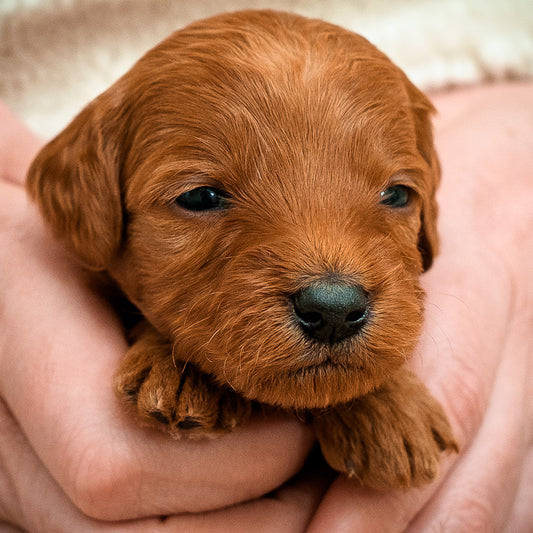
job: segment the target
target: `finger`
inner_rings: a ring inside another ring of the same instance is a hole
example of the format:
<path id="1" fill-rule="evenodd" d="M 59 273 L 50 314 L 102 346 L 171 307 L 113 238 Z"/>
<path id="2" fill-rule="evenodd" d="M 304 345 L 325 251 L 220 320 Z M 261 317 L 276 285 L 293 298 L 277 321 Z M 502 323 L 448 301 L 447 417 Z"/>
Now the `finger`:
<path id="1" fill-rule="evenodd" d="M 408 531 L 412 533 L 419 533 L 438 529 L 454 531 L 503 531 L 517 499 L 525 458 L 530 451 L 530 426 L 529 399 L 531 378 L 528 369 L 528 361 L 533 350 L 533 343 L 527 344 L 530 321 L 521 315 L 506 327 L 509 333 L 484 421 L 473 443 L 429 504 L 413 523 Z"/>
<path id="2" fill-rule="evenodd" d="M 533 443 L 530 439 L 529 444 L 529 450 L 528 455 L 522 467 L 522 474 L 520 484 L 508 522 L 503 529 L 504 533 L 526 532 L 530 530 L 533 523 L 533 505 L 530 503 L 533 502 Z"/>
<path id="3" fill-rule="evenodd" d="M 8 521 L 10 525 L 0 523 L 3 532 L 28 531 L 53 531 L 59 533 L 67 533 L 78 531 L 89 533 L 143 533 L 169 530 L 157 519 L 149 519 L 126 523 L 106 523 L 92 520 L 74 507 L 36 456 L 3 402 L 0 400 L 0 445 L 1 473 L 4 482 L 3 486 L 7 491 L 1 490 L 0 518 Z"/>
<path id="4" fill-rule="evenodd" d="M 206 441 L 174 441 L 160 432 L 142 428 L 122 410 L 112 391 L 112 376 L 126 348 L 120 325 L 109 307 L 84 285 L 83 278 L 59 247 L 36 225 L 22 238 L 2 243 L 2 248 L 9 258 L 5 263 L 2 303 L 4 312 L 1 325 L 2 358 L 0 362 L 0 390 L 38 455 L 67 495 L 87 514 L 104 519 L 124 519 L 144 516 L 211 509 L 257 497 L 278 487 L 300 469 L 313 441 L 310 431 L 291 418 L 279 416 L 267 418 L 257 417 L 244 427 L 223 438 Z"/>
<path id="5" fill-rule="evenodd" d="M 285 533 L 300 532 L 304 531 L 317 505 L 321 493 L 318 482 L 316 486 L 310 484 L 300 487 L 291 487 L 279 492 L 275 497 L 266 497 L 226 509 L 203 514 L 171 517 L 172 524 L 176 527 L 175 531 L 231 533 L 271 533 L 276 530 Z"/>
<path id="6" fill-rule="evenodd" d="M 252 531 L 256 533 L 269 533 L 276 531 L 287 533 L 305 531 L 307 526 L 332 478 L 332 472 L 324 463 L 317 449 L 317 453 L 310 457 L 301 473 L 282 488 L 263 498 L 249 502 L 230 508 L 199 515 L 189 515 L 173 517 L 173 522 L 177 527 L 177 531 L 197 532 L 196 531 L 224 533 L 248 533 Z"/>
<path id="7" fill-rule="evenodd" d="M 0 101 L 0 180 L 10 181 L 14 183 L 23 184 L 27 170 L 33 158 L 42 145 L 42 141 L 36 136 L 8 109 L 4 103 Z"/>
<path id="8" fill-rule="evenodd" d="M 23 533 L 23 531 L 19 528 L 11 524 L 9 524 L 5 522 L 0 521 L 0 530 L 4 533 Z"/>

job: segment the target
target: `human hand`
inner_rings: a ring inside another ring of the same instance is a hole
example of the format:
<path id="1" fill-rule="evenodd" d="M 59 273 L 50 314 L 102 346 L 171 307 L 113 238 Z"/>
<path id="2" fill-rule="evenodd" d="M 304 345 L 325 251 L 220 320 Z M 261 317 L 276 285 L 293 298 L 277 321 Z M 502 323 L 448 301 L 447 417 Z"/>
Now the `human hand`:
<path id="1" fill-rule="evenodd" d="M 440 480 L 428 487 L 404 492 L 380 493 L 363 489 L 343 477 L 336 479 L 311 520 L 310 531 L 473 531 L 527 532 L 533 520 L 530 504 L 533 488 L 531 361 L 532 283 L 533 242 L 529 234 L 533 216 L 529 203 L 533 186 L 529 176 L 532 156 L 530 148 L 533 135 L 530 97 L 531 85 L 459 91 L 435 99 L 442 115 L 436 132 L 445 174 L 441 194 L 442 254 L 424 280 L 428 292 L 426 328 L 413 364 L 450 415 L 463 451 L 460 456 L 446 459 Z M 257 500 L 245 506 L 206 515 L 174 517 L 164 525 L 179 528 L 199 526 L 219 531 L 265 525 L 266 530 L 303 531 L 327 480 L 314 477 L 289 487 L 286 501 L 273 501 Z M 215 478 L 207 476 L 207 494 Z"/>
<path id="2" fill-rule="evenodd" d="M 327 492 L 309 528 L 309 533 L 338 532 L 487 532 L 530 533 L 533 522 L 533 335 L 533 127 L 533 84 L 518 84 L 453 91 L 433 98 L 440 113 L 436 129 L 436 140 L 443 168 L 443 179 L 439 201 L 441 208 L 440 230 L 442 241 L 440 256 L 424 278 L 427 295 L 425 330 L 412 364 L 448 413 L 460 444 L 461 455 L 445 458 L 440 478 L 427 488 L 380 493 L 361 488 L 347 478 L 339 477 Z"/>
<path id="3" fill-rule="evenodd" d="M 266 498 L 260 496 L 276 489 L 300 469 L 314 441 L 309 431 L 299 423 L 281 416 L 257 417 L 248 425 L 221 439 L 203 442 L 173 441 L 160 432 L 141 428 L 120 408 L 112 392 L 112 376 L 126 345 L 117 319 L 104 302 L 86 288 L 82 274 L 47 233 L 32 206 L 27 203 L 22 186 L 25 170 L 40 144 L 4 107 L 0 107 L 0 410 L 0 519 L 32 532 L 113 531 L 178 531 L 213 530 L 272 531 L 277 523 L 284 531 L 301 530 L 317 503 L 322 490 L 321 480 L 298 479 Z M 202 512 L 251 500 L 223 511 Z M 189 511 L 197 514 L 176 516 Z M 164 522 L 157 516 L 170 516 Z"/>

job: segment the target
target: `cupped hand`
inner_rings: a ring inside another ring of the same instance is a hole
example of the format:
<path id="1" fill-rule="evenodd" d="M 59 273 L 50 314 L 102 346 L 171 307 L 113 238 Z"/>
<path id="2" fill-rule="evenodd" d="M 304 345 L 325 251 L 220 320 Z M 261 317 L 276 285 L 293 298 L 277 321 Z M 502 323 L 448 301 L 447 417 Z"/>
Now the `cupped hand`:
<path id="1" fill-rule="evenodd" d="M 285 524 L 288 531 L 301 529 L 317 504 L 323 483 L 298 478 L 267 498 L 259 498 L 282 485 L 300 470 L 314 440 L 304 425 L 284 416 L 256 416 L 248 425 L 223 438 L 200 442 L 174 441 L 158 431 L 141 427 L 122 410 L 112 392 L 112 376 L 126 346 L 119 323 L 105 302 L 87 288 L 83 274 L 49 235 L 23 192 L 23 179 L 27 166 L 40 144 L 5 108 L 0 108 L 0 391 L 0 519 L 32 532 L 65 531 L 182 531 L 209 530 L 215 522 L 217 530 L 246 531 L 259 520 L 267 528 L 273 523 Z M 213 510 L 247 501 L 225 510 Z"/>

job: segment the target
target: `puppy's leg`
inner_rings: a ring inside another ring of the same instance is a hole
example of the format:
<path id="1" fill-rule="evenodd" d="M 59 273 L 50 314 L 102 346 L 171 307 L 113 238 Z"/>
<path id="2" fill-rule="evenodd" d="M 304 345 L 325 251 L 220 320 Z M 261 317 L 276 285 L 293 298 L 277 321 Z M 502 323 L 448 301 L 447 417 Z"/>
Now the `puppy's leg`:
<path id="1" fill-rule="evenodd" d="M 441 407 L 415 375 L 406 369 L 401 369 L 392 379 L 378 390 L 355 400 L 349 404 L 338 406 L 314 416 L 313 424 L 325 458 L 333 468 L 359 480 L 365 486 L 381 489 L 394 488 L 405 488 L 430 482 L 438 475 L 440 454 L 444 450 L 458 450 L 451 428 Z"/>
<path id="2" fill-rule="evenodd" d="M 230 389 L 216 385 L 209 377 L 198 370 L 194 365 L 174 360 L 171 347 L 152 326 L 143 322 L 135 332 L 135 340 L 122 362 L 115 377 L 115 387 L 121 397 L 134 408 L 138 417 L 143 421 L 163 428 L 173 436 L 202 437 L 230 431 L 246 419 L 250 411 L 250 403 L 242 398 Z"/>

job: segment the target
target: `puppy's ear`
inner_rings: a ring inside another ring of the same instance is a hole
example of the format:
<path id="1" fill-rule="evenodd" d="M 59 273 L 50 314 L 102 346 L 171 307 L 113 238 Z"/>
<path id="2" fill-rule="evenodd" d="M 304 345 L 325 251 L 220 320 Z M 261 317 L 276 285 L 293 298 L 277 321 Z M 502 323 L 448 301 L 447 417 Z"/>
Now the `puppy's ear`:
<path id="1" fill-rule="evenodd" d="M 100 97 L 84 109 L 67 128 L 43 148 L 31 165 L 27 179 L 27 190 L 54 232 L 87 267 L 97 270 L 105 269 L 119 245 L 122 231 L 122 212 L 119 182 L 119 169 L 118 138 L 110 132 L 109 106 L 102 105 L 105 101 Z"/>
<path id="2" fill-rule="evenodd" d="M 408 82 L 408 89 L 415 126 L 417 146 L 420 153 L 429 165 L 429 175 L 422 196 L 421 228 L 419 235 L 418 246 L 421 254 L 424 271 L 431 267 L 434 256 L 438 253 L 439 242 L 437 230 L 437 224 L 438 208 L 436 200 L 436 192 L 440 179 L 440 166 L 437 154 L 434 146 L 431 116 L 436 110 L 424 94 L 418 90 L 415 86 Z"/>

